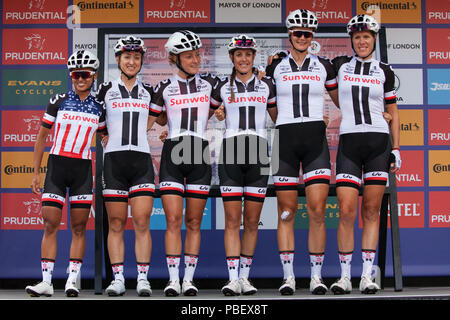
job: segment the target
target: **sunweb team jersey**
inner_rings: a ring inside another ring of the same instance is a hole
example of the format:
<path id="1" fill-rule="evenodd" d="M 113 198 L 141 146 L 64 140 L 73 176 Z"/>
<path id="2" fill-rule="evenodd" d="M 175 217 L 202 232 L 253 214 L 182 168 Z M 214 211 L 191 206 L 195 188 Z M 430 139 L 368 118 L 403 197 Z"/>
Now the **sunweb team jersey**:
<path id="1" fill-rule="evenodd" d="M 260 80 L 254 75 L 245 83 L 236 78 L 231 89 L 230 76 L 220 80 L 219 84 L 214 89 L 211 98 L 211 104 L 217 108 L 223 103 L 225 107 L 226 115 L 226 129 L 224 137 L 227 138 L 240 134 L 256 134 L 266 138 L 266 118 L 267 114 L 266 109 L 276 106 L 276 88 L 271 78 L 265 77 Z M 234 92 L 234 100 L 232 100 L 231 93 L 232 89 Z"/>
<path id="2" fill-rule="evenodd" d="M 363 61 L 358 57 L 339 56 L 333 59 L 332 62 L 338 76 L 339 92 L 339 103 L 342 115 L 340 127 L 340 134 L 366 132 L 374 132 L 389 133 L 389 128 L 388 124 L 384 119 L 382 113 L 385 109 L 385 104 L 396 103 L 396 95 L 394 87 L 395 75 L 390 65 L 380 62 L 374 58 Z"/>
<path id="3" fill-rule="evenodd" d="M 73 158 L 86 159 L 91 159 L 91 153 L 90 149 L 93 137 L 97 129 L 102 130 L 105 128 L 105 113 L 102 105 L 90 93 L 83 101 L 74 91 L 70 91 L 64 94 L 58 94 L 52 97 L 50 100 L 42 120 L 42 125 L 46 128 L 51 129 L 55 124 L 55 138 L 50 153 L 56 155 Z"/>
<path id="4" fill-rule="evenodd" d="M 106 123 L 109 137 L 107 145 L 104 151 L 105 153 L 119 151 L 134 151 L 150 153 L 150 150 L 147 138 L 147 125 L 149 116 L 158 116 L 160 112 L 156 110 L 152 110 L 150 106 L 151 100 L 151 86 L 142 83 L 137 80 L 130 92 L 120 78 L 119 79 L 101 84 L 97 93 L 97 99 L 103 102 L 106 110 Z"/>
<path id="5" fill-rule="evenodd" d="M 184 79 L 176 75 L 159 83 L 154 89 L 154 93 L 152 97 L 151 109 L 160 112 L 165 109 L 167 114 L 169 131 L 167 139 L 171 139 L 179 136 L 190 135 L 206 139 L 206 129 L 209 116 L 212 89 L 219 79 L 215 76 L 207 73 L 205 74 L 197 74 L 193 77 L 188 79 Z"/>
<path id="6" fill-rule="evenodd" d="M 299 66 L 291 54 L 281 59 L 275 60 L 271 65 L 267 67 L 267 75 L 273 78 L 276 84 L 278 113 L 276 125 L 316 121 L 323 121 L 323 110 L 325 89 L 332 90 L 337 88 L 336 74 L 331 63 L 328 59 L 309 54 L 304 59 L 302 65 Z"/>

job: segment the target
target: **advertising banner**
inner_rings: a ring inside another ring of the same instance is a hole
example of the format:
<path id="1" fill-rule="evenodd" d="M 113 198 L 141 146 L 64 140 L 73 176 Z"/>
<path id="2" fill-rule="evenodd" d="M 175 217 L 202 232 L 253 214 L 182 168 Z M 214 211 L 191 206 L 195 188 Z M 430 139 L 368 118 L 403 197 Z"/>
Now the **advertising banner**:
<path id="1" fill-rule="evenodd" d="M 281 16 L 282 0 L 217 0 L 215 3 L 215 23 L 241 23 L 244 21 L 247 23 L 275 23 L 279 24 L 281 20 Z"/>
<path id="2" fill-rule="evenodd" d="M 322 23 L 341 24 L 347 24 L 352 16 L 352 1 L 350 0 L 335 1 L 323 0 L 305 0 L 300 2 L 296 0 L 286 0 L 286 16 L 292 11 L 299 9 L 306 9 L 312 11 L 316 16 L 319 23 L 319 27 Z"/>
<path id="3" fill-rule="evenodd" d="M 209 23 L 211 19 L 210 7 L 211 1 L 207 0 L 176 0 L 164 1 L 144 0 L 144 22 L 147 23 Z"/>
<path id="4" fill-rule="evenodd" d="M 428 78 L 427 76 L 428 98 L 428 104 L 435 105 L 449 105 L 450 97 L 450 69 L 427 69 Z"/>
<path id="5" fill-rule="evenodd" d="M 450 150 L 428 150 L 429 160 L 429 186 L 443 186 L 450 187 Z"/>
<path id="6" fill-rule="evenodd" d="M 450 145 L 450 109 L 428 109 L 428 145 Z"/>
<path id="7" fill-rule="evenodd" d="M 24 188 L 29 189 L 31 181 L 32 181 L 34 172 L 33 163 L 33 152 L 1 152 L 1 166 L 2 170 L 1 175 L 1 188 Z M 45 152 L 42 160 L 40 169 L 41 183 L 43 184 L 45 175 L 47 168 L 48 152 Z"/>
<path id="8" fill-rule="evenodd" d="M 423 120 L 423 110 L 409 109 L 399 109 L 400 127 L 400 141 L 401 145 L 424 145 L 424 138 L 423 127 L 424 129 Z"/>
<path id="9" fill-rule="evenodd" d="M 68 5 L 67 1 L 53 0 L 24 0 L 20 1 L 12 0 L 3 0 L 3 24 L 57 24 L 66 23 L 67 17 L 67 9 Z"/>
<path id="10" fill-rule="evenodd" d="M 112 23 L 116 24 L 127 23 L 139 23 L 139 0 L 129 0 L 125 1 L 117 0 L 74 0 L 73 5 L 78 7 L 80 14 L 78 15 L 74 15 L 73 24 Z M 80 21 L 76 18 L 79 17 Z"/>
<path id="11" fill-rule="evenodd" d="M 378 0 L 356 0 L 356 14 L 367 14 L 374 15 L 379 23 L 383 24 L 388 23 L 421 23 L 421 0 L 384 0 L 382 1 Z"/>
<path id="12" fill-rule="evenodd" d="M 450 228 L 450 208 L 448 204 L 448 200 L 450 196 L 450 191 L 431 191 L 429 194 L 429 228 Z"/>

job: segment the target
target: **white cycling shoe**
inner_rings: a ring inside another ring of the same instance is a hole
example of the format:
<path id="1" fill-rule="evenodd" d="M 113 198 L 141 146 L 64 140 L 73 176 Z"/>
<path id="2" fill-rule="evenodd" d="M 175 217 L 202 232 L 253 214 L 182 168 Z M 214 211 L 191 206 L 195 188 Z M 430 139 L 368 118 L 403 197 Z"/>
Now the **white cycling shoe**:
<path id="1" fill-rule="evenodd" d="M 28 294 L 33 297 L 37 297 L 44 296 L 49 297 L 53 295 L 54 293 L 53 285 L 48 283 L 44 281 L 32 286 L 27 286 L 25 289 Z"/>

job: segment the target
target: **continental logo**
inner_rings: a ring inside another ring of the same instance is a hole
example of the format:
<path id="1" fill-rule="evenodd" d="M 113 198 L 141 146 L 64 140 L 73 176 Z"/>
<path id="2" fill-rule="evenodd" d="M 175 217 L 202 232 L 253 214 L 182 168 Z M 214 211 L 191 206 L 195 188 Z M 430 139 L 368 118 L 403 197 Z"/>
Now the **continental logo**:
<path id="1" fill-rule="evenodd" d="M 416 3 L 417 2 L 403 1 L 363 1 L 360 6 L 362 10 L 367 11 L 371 6 L 375 6 L 382 10 L 416 10 L 418 7 Z"/>
<path id="2" fill-rule="evenodd" d="M 75 3 L 81 11 L 90 10 L 114 10 L 133 9 L 135 6 L 132 1 L 80 1 Z"/>
<path id="3" fill-rule="evenodd" d="M 421 1 L 395 0 L 372 1 L 362 0 L 357 0 L 357 14 L 368 14 L 372 15 L 381 23 L 421 23 Z"/>
<path id="4" fill-rule="evenodd" d="M 423 120 L 423 110 L 412 110 L 405 109 L 399 110 L 400 124 L 400 140 L 402 145 L 423 145 L 424 141 L 424 137 L 423 128 L 424 127 Z"/>
<path id="5" fill-rule="evenodd" d="M 450 155 L 450 150 L 429 150 L 429 186 L 450 186 L 450 161 L 449 163 Z"/>
<path id="6" fill-rule="evenodd" d="M 450 172 L 450 163 L 448 164 L 437 163 L 433 165 L 432 169 L 435 173 L 439 174 L 443 172 Z"/>
<path id="7" fill-rule="evenodd" d="M 139 0 L 116 1 L 110 0 L 98 0 L 92 1 L 87 0 L 85 1 L 73 1 L 74 5 L 78 7 L 80 11 L 80 16 L 79 14 L 80 21 L 76 21 L 78 17 L 75 17 L 74 22 L 75 24 L 90 23 L 139 23 Z"/>
<path id="8" fill-rule="evenodd" d="M 2 165 L 1 170 L 1 188 L 24 188 L 29 189 L 34 174 L 33 163 L 33 152 L 2 152 L 1 157 L 1 161 Z M 48 152 L 45 152 L 43 156 L 41 165 L 39 171 L 41 177 L 41 181 L 43 182 L 47 171 Z"/>
<path id="9" fill-rule="evenodd" d="M 16 165 L 7 164 L 4 168 L 4 174 L 9 175 L 19 174 L 23 174 L 25 173 L 27 174 L 34 173 L 34 168 L 30 166 L 24 165 L 14 166 Z M 39 172 L 40 173 L 45 173 L 47 172 L 47 168 L 46 166 L 44 167 L 40 167 Z"/>

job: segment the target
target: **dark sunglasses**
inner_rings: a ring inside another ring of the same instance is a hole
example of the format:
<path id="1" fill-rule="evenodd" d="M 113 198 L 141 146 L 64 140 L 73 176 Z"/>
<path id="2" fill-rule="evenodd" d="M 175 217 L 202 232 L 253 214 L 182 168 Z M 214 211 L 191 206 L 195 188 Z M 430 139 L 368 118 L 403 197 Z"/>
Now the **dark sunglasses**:
<path id="1" fill-rule="evenodd" d="M 360 31 L 365 31 L 370 30 L 369 26 L 365 23 L 358 23 L 350 26 L 350 30 L 353 32 Z"/>
<path id="2" fill-rule="evenodd" d="M 313 33 L 309 31 L 295 30 L 290 32 L 292 33 L 290 34 L 292 34 L 296 37 L 301 38 L 303 35 L 306 38 L 311 38 L 313 35 Z"/>
<path id="3" fill-rule="evenodd" d="M 83 79 L 87 79 L 93 76 L 96 72 L 94 71 L 71 71 L 70 74 L 71 78 L 75 80 L 79 79 L 80 77 Z"/>
<path id="4" fill-rule="evenodd" d="M 252 40 L 246 40 L 238 39 L 240 40 L 235 40 L 234 43 L 235 47 L 242 48 L 254 48 L 255 46 L 255 42 Z"/>

